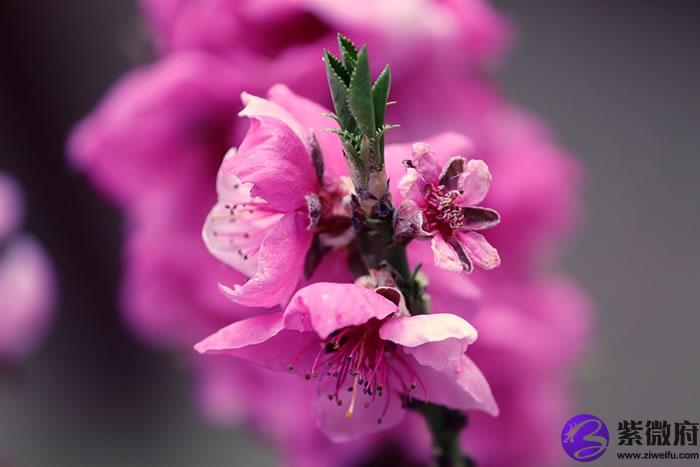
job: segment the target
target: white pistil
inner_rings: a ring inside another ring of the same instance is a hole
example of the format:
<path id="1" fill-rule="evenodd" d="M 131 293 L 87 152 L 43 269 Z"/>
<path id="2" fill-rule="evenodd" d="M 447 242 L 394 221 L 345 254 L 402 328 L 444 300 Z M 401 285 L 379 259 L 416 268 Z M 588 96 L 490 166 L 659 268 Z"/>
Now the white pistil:
<path id="1" fill-rule="evenodd" d="M 345 412 L 345 416 L 348 420 L 352 419 L 358 392 L 359 382 L 360 377 L 358 372 L 355 374 L 352 389 L 352 395 L 351 399 L 350 404 L 347 411 Z"/>

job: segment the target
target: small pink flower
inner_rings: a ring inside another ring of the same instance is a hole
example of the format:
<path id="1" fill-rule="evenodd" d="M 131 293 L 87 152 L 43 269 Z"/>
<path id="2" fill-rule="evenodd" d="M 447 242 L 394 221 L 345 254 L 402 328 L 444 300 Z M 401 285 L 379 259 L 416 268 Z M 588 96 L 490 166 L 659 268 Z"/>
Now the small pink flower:
<path id="1" fill-rule="evenodd" d="M 14 180 L 0 171 L 0 370 L 4 364 L 15 363 L 28 355 L 45 335 L 52 320 L 55 309 L 55 281 L 53 267 L 42 246 L 29 235 L 17 231 L 24 213 L 21 190 Z"/>
<path id="2" fill-rule="evenodd" d="M 404 161 L 408 168 L 398 187 L 404 201 L 400 207 L 397 228 L 399 234 L 405 232 L 419 238 L 431 238 L 435 263 L 446 270 L 471 273 L 475 264 L 485 269 L 493 269 L 501 263 L 498 253 L 478 231 L 495 226 L 500 222 L 500 215 L 494 210 L 478 206 L 487 194 L 491 179 L 488 167 L 482 160 L 466 160 L 459 156 L 452 157 L 441 169 L 426 143 L 414 143 L 413 148 L 413 160 Z"/>
<path id="3" fill-rule="evenodd" d="M 352 237 L 348 199 L 351 188 L 348 177 L 342 176 L 345 165 L 340 146 L 323 128 L 332 126 L 322 107 L 295 95 L 283 85 L 271 87 L 269 100 L 243 93 L 242 98 L 246 106 L 239 114 L 251 118 L 251 126 L 239 149 L 229 151 L 221 166 L 217 181 L 218 201 L 208 216 L 203 229 L 203 238 L 208 249 L 217 258 L 251 278 L 247 282 L 232 289 L 222 285 L 221 290 L 235 301 L 246 306 L 271 307 L 287 301 L 298 285 L 304 271 L 306 257 L 315 234 L 319 234 L 324 247 L 345 246 Z"/>
<path id="4" fill-rule="evenodd" d="M 408 316 L 393 302 L 372 290 L 354 284 L 316 283 L 299 290 L 291 300 L 285 311 L 251 318 L 232 324 L 197 344 L 194 348 L 201 353 L 226 354 L 247 360 L 275 371 L 292 371 L 304 374 L 306 379 L 319 379 L 314 408 L 317 425 L 335 442 L 343 442 L 390 427 L 400 422 L 405 414 L 404 403 L 412 398 L 424 400 L 463 410 L 476 409 L 497 416 L 498 409 L 488 384 L 482 373 L 465 354 L 466 348 L 476 340 L 477 332 L 468 322 L 453 314 L 435 314 Z"/>

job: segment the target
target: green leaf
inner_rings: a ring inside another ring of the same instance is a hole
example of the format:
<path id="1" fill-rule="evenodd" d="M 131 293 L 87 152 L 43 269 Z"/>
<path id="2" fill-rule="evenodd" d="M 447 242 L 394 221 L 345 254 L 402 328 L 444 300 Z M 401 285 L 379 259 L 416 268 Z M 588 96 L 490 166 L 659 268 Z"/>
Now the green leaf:
<path id="1" fill-rule="evenodd" d="M 399 128 L 400 126 L 401 125 L 390 124 L 386 124 L 377 130 L 377 137 L 383 137 L 386 133 L 387 132 L 392 129 Z"/>
<path id="2" fill-rule="evenodd" d="M 346 87 L 349 86 L 351 78 L 351 73 L 340 60 L 336 57 L 329 51 L 325 49 L 324 54 L 324 61 L 326 65 L 327 73 L 331 70 L 337 74 Z"/>
<path id="3" fill-rule="evenodd" d="M 372 90 L 375 119 L 375 123 L 377 130 L 377 152 L 380 166 L 383 166 L 384 160 L 384 134 L 388 127 L 384 125 L 385 112 L 390 88 L 391 78 L 391 72 L 388 63 L 378 77 L 375 82 Z"/>
<path id="4" fill-rule="evenodd" d="M 340 56 L 343 62 L 347 68 L 351 73 L 354 68 L 357 60 L 358 54 L 357 49 L 353 42 L 348 38 L 339 33 L 338 36 L 338 43 L 340 52 Z"/>
<path id="5" fill-rule="evenodd" d="M 384 124 L 385 111 L 388 99 L 391 79 L 391 74 L 389 65 L 387 64 L 374 83 L 372 91 L 374 104 L 375 122 L 377 129 L 382 128 Z"/>
<path id="6" fill-rule="evenodd" d="M 372 86 L 366 46 L 363 46 L 358 55 L 355 69 L 353 71 L 348 91 L 348 102 L 349 108 L 360 130 L 369 138 L 374 138 L 376 129 L 374 108 L 372 92 Z"/>
<path id="7" fill-rule="evenodd" d="M 337 72 L 346 73 L 344 66 L 332 55 L 327 50 L 324 54 L 324 61 L 326 65 L 326 72 L 332 99 L 338 122 L 341 128 L 351 130 L 357 127 L 347 103 L 348 95 L 348 89 L 343 77 Z M 350 81 L 349 75 L 346 81 Z"/>
<path id="8" fill-rule="evenodd" d="M 330 128 L 326 131 L 336 134 L 340 138 L 344 151 L 345 156 L 354 164 L 360 164 L 364 170 L 364 163 L 360 157 L 360 135 L 350 131 L 334 128 Z"/>
<path id="9" fill-rule="evenodd" d="M 359 144 L 359 152 L 360 158 L 368 164 L 367 169 L 370 171 L 375 171 L 382 168 L 381 167 L 379 162 L 373 158 L 373 155 L 376 154 L 374 150 L 374 139 L 369 139 L 366 135 L 362 135 Z"/>
<path id="10" fill-rule="evenodd" d="M 330 118 L 337 122 L 339 122 L 339 118 L 333 113 L 330 112 L 326 113 L 322 113 L 322 116 Z"/>

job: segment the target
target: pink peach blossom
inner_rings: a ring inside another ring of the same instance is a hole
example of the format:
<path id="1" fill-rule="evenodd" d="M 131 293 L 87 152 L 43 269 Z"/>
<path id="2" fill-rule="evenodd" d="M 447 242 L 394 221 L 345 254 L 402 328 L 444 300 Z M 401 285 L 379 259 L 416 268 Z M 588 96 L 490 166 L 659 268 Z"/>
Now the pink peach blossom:
<path id="1" fill-rule="evenodd" d="M 314 407 L 317 424 L 334 442 L 342 442 L 395 425 L 403 419 L 402 402 L 409 398 L 421 399 L 463 410 L 476 409 L 495 415 L 499 412 L 487 383 L 479 370 L 464 353 L 477 337 L 476 330 L 465 320 L 450 314 L 435 314 L 412 316 L 402 315 L 398 306 L 374 291 L 353 284 L 316 283 L 303 288 L 295 294 L 285 311 L 256 317 L 234 323 L 199 343 L 195 348 L 201 353 L 226 354 L 247 360 L 275 371 L 301 371 L 306 379 L 319 378 L 319 388 Z M 340 396 L 349 392 L 349 402 L 345 403 Z"/>
<path id="2" fill-rule="evenodd" d="M 396 105 L 388 108 L 387 121 L 401 124 L 388 141 L 420 141 L 438 133 L 451 132 L 467 135 L 471 141 L 472 152 L 446 151 L 432 147 L 440 165 L 444 165 L 452 155 L 457 154 L 485 160 L 494 179 L 484 202 L 500 214 L 503 221 L 489 232 L 489 240 L 498 246 L 499 255 L 507 260 L 498 268 L 527 270 L 556 248 L 572 229 L 581 215 L 580 191 L 583 180 L 581 167 L 571 154 L 559 145 L 548 127 L 541 122 L 538 117 L 509 103 L 490 82 L 468 71 L 447 67 L 442 73 L 412 75 L 412 80 L 401 86 L 393 86 L 391 98 L 397 101 Z M 411 145 L 405 145 L 398 157 L 400 161 L 411 157 Z M 426 115 L 425 102 L 432 102 L 435 107 Z M 393 176 L 398 181 L 402 173 L 397 171 Z"/>
<path id="3" fill-rule="evenodd" d="M 222 164 L 217 182 L 219 199 L 207 218 L 203 231 L 205 243 L 212 255 L 251 278 L 247 282 L 232 289 L 222 285 L 222 290 L 235 301 L 243 305 L 269 307 L 286 302 L 296 289 L 303 275 L 306 256 L 315 233 L 322 232 L 331 237 L 346 238 L 352 234 L 349 205 L 343 200 L 349 196 L 352 187 L 337 175 L 346 171 L 340 143 L 320 125 L 331 127 L 332 121 L 323 117 L 326 111 L 312 102 L 299 98 L 281 84 L 270 89 L 271 101 L 243 93 L 243 100 L 246 106 L 239 115 L 251 118 L 251 126 L 239 149 L 229 151 Z M 274 101 L 286 102 L 290 112 Z"/>
<path id="4" fill-rule="evenodd" d="M 435 159 L 427 143 L 414 143 L 412 149 L 414 159 L 405 161 L 408 167 L 407 173 L 399 183 L 398 190 L 405 197 L 400 210 L 411 219 L 420 235 L 432 238 L 432 247 L 436 264 L 445 269 L 458 272 L 472 272 L 475 264 L 485 269 L 492 269 L 501 263 L 498 253 L 478 231 L 492 227 L 500 223 L 500 217 L 496 211 L 478 206 L 483 200 L 488 192 L 491 176 L 487 166 L 482 160 L 474 159 L 466 161 L 462 156 L 451 157 L 442 168 Z"/>

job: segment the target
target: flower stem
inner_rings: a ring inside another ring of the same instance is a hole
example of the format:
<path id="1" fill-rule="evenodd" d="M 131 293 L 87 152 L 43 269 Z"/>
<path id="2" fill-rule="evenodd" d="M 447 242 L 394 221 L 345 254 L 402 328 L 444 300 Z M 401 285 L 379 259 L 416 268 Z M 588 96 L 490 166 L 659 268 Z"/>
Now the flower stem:
<path id="1" fill-rule="evenodd" d="M 434 465 L 438 467 L 472 467 L 476 465 L 471 458 L 461 453 L 459 442 L 459 434 L 468 422 L 466 415 L 462 412 L 454 410 L 438 405 L 415 400 L 408 403 L 409 408 L 418 412 L 424 417 L 431 431 L 433 443 L 433 455 Z"/>
<path id="2" fill-rule="evenodd" d="M 370 218 L 360 222 L 355 222 L 355 227 L 359 250 L 369 268 L 378 269 L 389 266 L 392 271 L 398 287 L 406 299 L 407 308 L 412 315 L 424 314 L 428 312 L 428 308 L 423 287 L 416 278 L 415 274 L 411 272 L 407 256 L 405 244 L 395 241 L 393 233 L 393 208 L 390 215 L 382 219 Z"/>
<path id="3" fill-rule="evenodd" d="M 358 50 L 350 40 L 339 34 L 338 41 L 341 56 L 337 57 L 326 50 L 324 54 L 324 61 L 335 112 L 332 116 L 341 127 L 335 131 L 340 139 L 356 192 L 353 198 L 353 224 L 356 234 L 358 249 L 365 267 L 378 270 L 388 267 L 406 300 L 407 308 L 412 315 L 428 313 L 428 303 L 423 286 L 417 278 L 418 268 L 412 272 L 406 253 L 407 240 L 398 240 L 394 234 L 394 208 L 388 188 L 387 176 L 384 164 L 384 134 L 394 126 L 384 124 L 391 79 L 390 69 L 387 65 L 376 80 L 372 83 L 366 46 Z M 460 451 L 459 434 L 468 423 L 465 413 L 439 405 L 414 400 L 410 400 L 407 407 L 418 412 L 424 417 L 432 435 L 435 466 L 441 467 L 471 467 L 475 464 Z"/>

